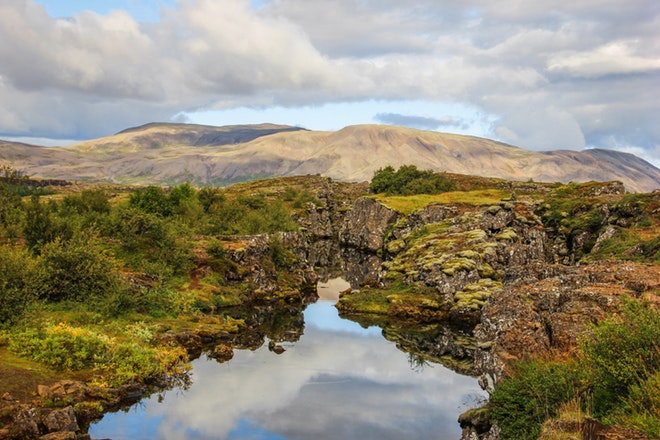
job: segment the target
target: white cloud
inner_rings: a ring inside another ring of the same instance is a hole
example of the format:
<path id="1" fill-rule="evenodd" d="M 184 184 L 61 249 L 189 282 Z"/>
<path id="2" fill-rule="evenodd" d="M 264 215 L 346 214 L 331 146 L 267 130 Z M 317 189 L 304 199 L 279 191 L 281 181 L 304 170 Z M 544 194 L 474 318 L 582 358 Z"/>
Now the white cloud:
<path id="1" fill-rule="evenodd" d="M 140 23 L 125 11 L 117 10 L 101 15 L 87 10 L 65 19 L 53 19 L 33 0 L 5 0 L 0 6 L 0 134 L 62 137 L 101 136 L 135 124 L 187 115 L 194 120 L 195 112 L 214 109 L 292 107 L 303 113 L 330 103 L 383 100 L 452 102 L 472 107 L 498 121 L 492 135 L 528 148 L 553 148 L 596 144 L 611 136 L 646 151 L 659 143 L 658 123 L 644 114 L 659 114 L 660 105 L 653 97 L 660 83 L 660 3 L 653 0 L 522 1 L 444 0 L 418 0 L 404 3 L 392 0 L 286 0 L 258 2 L 247 0 L 180 0 L 175 6 L 162 8 L 159 22 Z M 631 115 L 636 117 L 634 131 L 629 126 Z M 424 114 L 410 110 L 404 114 Z"/>
<path id="2" fill-rule="evenodd" d="M 290 439 L 305 438 L 323 439 L 342 438 L 380 439 L 395 438 L 451 438 L 459 435 L 460 429 L 456 420 L 467 399 L 484 396 L 473 378 L 457 375 L 439 364 L 433 364 L 418 373 L 412 372 L 407 356 L 379 334 L 367 335 L 364 331 L 356 332 L 321 330 L 313 324 L 308 323 L 301 340 L 293 344 L 286 344 L 286 352 L 278 356 L 263 347 L 257 351 L 237 350 L 233 359 L 223 364 L 199 360 L 194 363 L 193 378 L 199 381 L 182 395 L 168 395 L 162 404 L 154 398 L 142 404 L 143 413 L 135 415 L 145 424 L 150 426 L 149 419 L 161 420 L 157 435 L 143 434 L 145 438 L 180 439 L 185 438 L 225 438 L 247 420 L 275 435 Z M 104 429 L 92 427 L 93 436 L 114 436 L 110 426 L 130 425 L 131 414 L 108 415 Z"/>
<path id="3" fill-rule="evenodd" d="M 651 72 L 660 70 L 660 56 L 650 57 L 636 55 L 635 46 L 639 43 L 634 41 L 617 41 L 606 44 L 591 51 L 559 53 L 550 57 L 548 61 L 548 71 L 554 71 L 580 77 L 591 78 L 609 75 L 631 74 Z"/>

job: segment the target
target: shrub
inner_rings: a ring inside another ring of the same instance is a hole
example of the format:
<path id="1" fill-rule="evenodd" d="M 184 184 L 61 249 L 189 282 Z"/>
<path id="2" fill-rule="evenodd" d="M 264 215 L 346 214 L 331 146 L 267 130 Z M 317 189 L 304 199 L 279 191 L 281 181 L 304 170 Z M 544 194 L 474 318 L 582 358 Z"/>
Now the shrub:
<path id="1" fill-rule="evenodd" d="M 658 373 L 660 369 L 660 313 L 646 304 L 632 301 L 625 302 L 621 317 L 608 319 L 595 328 L 592 335 L 583 342 L 579 359 L 569 362 L 546 361 L 537 359 L 526 360 L 515 365 L 511 377 L 500 383 L 491 396 L 489 404 L 491 416 L 500 423 L 502 439 L 530 439 L 537 438 L 544 420 L 555 417 L 560 406 L 575 398 L 583 402 L 590 402 L 591 413 L 606 423 L 618 423 L 627 427 L 639 429 L 656 439 L 660 431 L 660 419 L 657 414 L 660 404 L 660 382 Z"/>
<path id="2" fill-rule="evenodd" d="M 85 329 L 70 326 L 64 323 L 60 323 L 41 332 L 35 329 L 28 329 L 16 334 L 11 338 L 9 346 L 10 350 L 22 356 L 26 356 L 51 367 L 61 370 L 67 370 L 72 371 L 95 367 L 98 363 L 103 363 L 105 354 L 108 350 L 110 343 L 108 338 Z"/>
<path id="3" fill-rule="evenodd" d="M 129 327 L 129 331 L 135 333 L 136 328 L 141 336 L 128 342 L 117 340 L 84 328 L 71 326 L 63 323 L 40 330 L 30 329 L 15 333 L 10 338 L 9 349 L 19 355 L 28 357 L 58 370 L 75 371 L 89 369 L 104 370 L 111 386 L 118 386 L 131 382 L 147 382 L 160 376 L 183 373 L 187 367 L 185 363 L 187 356 L 184 348 L 164 346 L 155 347 L 149 346 L 150 338 L 144 338 L 144 326 L 139 323 Z"/>
<path id="4" fill-rule="evenodd" d="M 210 213 L 220 205 L 225 202 L 226 198 L 225 196 L 219 189 L 210 187 L 202 187 L 197 194 L 197 197 L 202 206 L 205 213 Z"/>
<path id="5" fill-rule="evenodd" d="M 31 285 L 34 275 L 34 261 L 30 255 L 24 250 L 6 246 L 0 248 L 0 325 L 14 323 L 20 319 L 29 303 L 36 299 Z"/>
<path id="6" fill-rule="evenodd" d="M 38 196 L 33 195 L 26 209 L 26 215 L 23 233 L 26 243 L 29 249 L 38 254 L 42 246 L 57 239 L 58 233 L 56 223 L 51 214 L 50 208 L 41 203 Z"/>
<path id="7" fill-rule="evenodd" d="M 541 431 L 541 426 L 546 419 L 556 416 L 559 407 L 577 396 L 580 392 L 581 372 L 576 363 L 547 362 L 531 359 L 519 362 L 515 365 L 512 377 L 501 382 L 490 397 L 489 407 L 493 418 L 497 420 L 501 429 L 501 439 L 529 440 L 536 439 Z"/>
<path id="8" fill-rule="evenodd" d="M 149 186 L 144 189 L 139 189 L 130 195 L 129 202 L 129 206 L 146 213 L 160 215 L 158 216 L 166 217 L 172 214 L 172 204 L 162 188 L 154 186 Z"/>
<path id="9" fill-rule="evenodd" d="M 83 191 L 80 195 L 69 195 L 64 198 L 62 202 L 62 205 L 75 211 L 79 214 L 94 213 L 101 214 L 105 214 L 109 213 L 111 209 L 108 196 L 105 191 L 98 189 L 88 189 Z"/>
<path id="10" fill-rule="evenodd" d="M 621 319 L 613 318 L 607 320 L 594 329 L 593 336 L 585 340 L 582 348 L 585 368 L 589 369 L 593 377 L 595 416 L 603 416 L 615 407 L 620 405 L 622 399 L 626 398 L 633 387 L 641 385 L 660 370 L 660 313 L 652 308 L 639 302 L 629 301 L 625 303 Z"/>
<path id="11" fill-rule="evenodd" d="M 83 301 L 105 296 L 111 292 L 118 290 L 122 287 L 115 261 L 109 255 L 95 240 L 94 234 L 89 237 L 83 237 L 81 233 L 77 233 L 70 241 L 64 242 L 58 238 L 54 242 L 46 244 L 42 249 L 42 254 L 37 261 L 35 276 L 35 285 L 40 297 L 52 301 L 60 301 L 64 300 Z"/>
<path id="12" fill-rule="evenodd" d="M 390 166 L 380 169 L 375 172 L 370 185 L 371 191 L 375 193 L 384 193 L 390 195 L 436 194 L 457 189 L 457 182 L 441 173 L 436 173 L 431 170 L 420 171 L 413 165 L 403 165 L 396 171 Z"/>

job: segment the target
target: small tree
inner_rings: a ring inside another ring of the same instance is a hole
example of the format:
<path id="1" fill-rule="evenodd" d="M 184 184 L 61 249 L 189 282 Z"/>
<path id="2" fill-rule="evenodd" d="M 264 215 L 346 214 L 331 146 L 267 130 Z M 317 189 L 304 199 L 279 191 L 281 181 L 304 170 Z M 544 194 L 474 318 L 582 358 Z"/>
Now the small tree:
<path id="1" fill-rule="evenodd" d="M 121 288 L 121 282 L 117 268 L 117 264 L 99 244 L 94 233 L 91 236 L 76 232 L 70 241 L 63 241 L 58 238 L 42 247 L 40 257 L 37 261 L 35 283 L 41 298 L 52 301 L 70 300 L 77 301 L 84 301 L 105 296 Z"/>
<path id="2" fill-rule="evenodd" d="M 41 203 L 38 195 L 33 195 L 26 209 L 26 219 L 23 232 L 28 248 L 38 254 L 42 246 L 50 242 L 54 241 L 57 236 L 57 229 L 56 224 L 51 214 L 50 208 Z"/>
<path id="3" fill-rule="evenodd" d="M 20 319 L 27 305 L 35 299 L 34 291 L 31 284 L 34 273 L 34 261 L 28 253 L 23 250 L 6 246 L 0 248 L 0 327 L 4 324 L 10 324 Z"/>
<path id="4" fill-rule="evenodd" d="M 442 173 L 436 173 L 431 170 L 419 171 L 415 165 L 403 165 L 396 171 L 390 166 L 377 170 L 372 179 L 370 186 L 371 191 L 375 193 L 385 193 L 389 195 L 435 194 L 457 189 L 457 183 Z"/>

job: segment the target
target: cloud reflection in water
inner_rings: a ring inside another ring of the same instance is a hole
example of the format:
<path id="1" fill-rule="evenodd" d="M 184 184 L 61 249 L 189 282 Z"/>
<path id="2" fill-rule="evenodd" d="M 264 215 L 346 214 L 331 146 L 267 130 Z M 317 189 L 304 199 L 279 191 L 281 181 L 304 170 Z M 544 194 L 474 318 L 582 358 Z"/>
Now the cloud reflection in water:
<path id="1" fill-rule="evenodd" d="M 193 385 L 185 392 L 169 391 L 161 404 L 154 396 L 126 412 L 106 415 L 102 421 L 89 429 L 93 438 L 109 437 L 115 440 L 132 438 L 155 439 L 337 439 L 358 438 L 362 440 L 379 439 L 456 439 L 461 435 L 456 417 L 482 394 L 475 379 L 459 375 L 438 364 L 431 364 L 420 371 L 412 369 L 407 356 L 379 334 L 381 329 L 363 329 L 358 324 L 339 318 L 331 302 L 321 301 L 308 307 L 305 334 L 295 344 L 285 344 L 286 352 L 277 356 L 265 346 L 255 351 L 236 350 L 233 360 L 223 364 L 201 359 L 193 362 Z"/>

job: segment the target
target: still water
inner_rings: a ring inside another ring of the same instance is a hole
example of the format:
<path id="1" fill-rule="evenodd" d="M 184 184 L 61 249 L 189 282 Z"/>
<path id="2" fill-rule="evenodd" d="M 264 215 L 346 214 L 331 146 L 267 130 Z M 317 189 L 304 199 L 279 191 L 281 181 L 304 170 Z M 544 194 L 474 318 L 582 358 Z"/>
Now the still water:
<path id="1" fill-rule="evenodd" d="M 267 343 L 257 350 L 235 350 L 233 359 L 222 364 L 202 357 L 193 362 L 192 385 L 186 390 L 174 390 L 145 399 L 125 411 L 108 414 L 88 430 L 92 438 L 131 439 L 278 439 L 379 439 L 457 439 L 461 436 L 457 420 L 459 414 L 477 403 L 485 396 L 474 378 L 457 374 L 439 364 L 429 363 L 422 365 L 410 361 L 410 356 L 382 337 L 378 327 L 363 328 L 354 322 L 340 318 L 334 306 L 335 288 L 342 284 L 336 280 L 319 287 L 320 300 L 306 308 L 304 334 L 295 342 L 280 343 L 287 350 L 279 355 L 269 350 Z"/>

